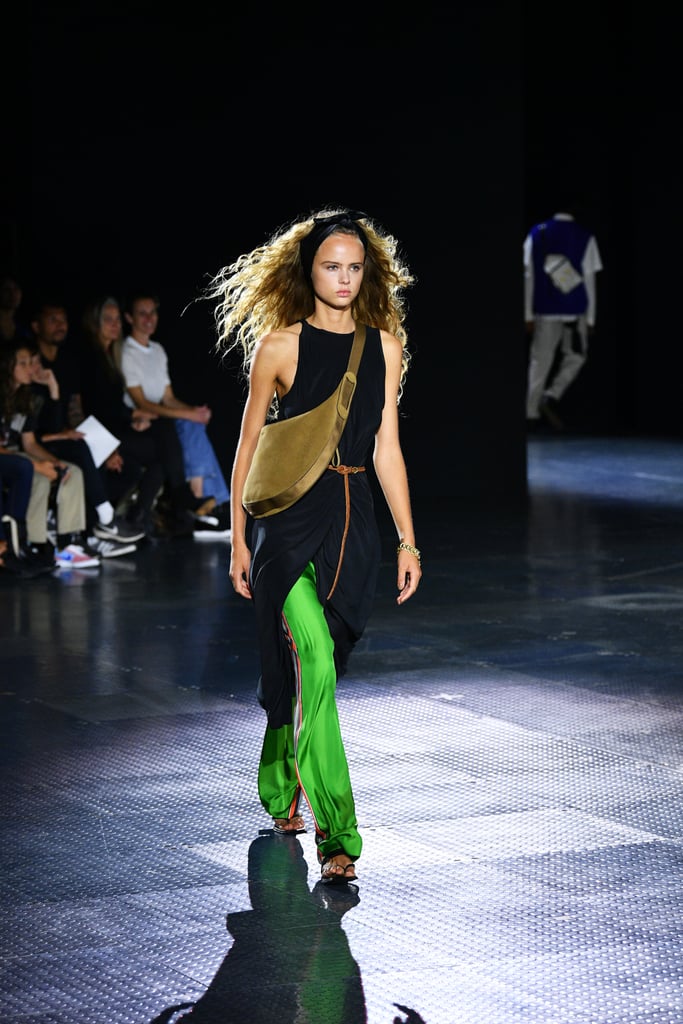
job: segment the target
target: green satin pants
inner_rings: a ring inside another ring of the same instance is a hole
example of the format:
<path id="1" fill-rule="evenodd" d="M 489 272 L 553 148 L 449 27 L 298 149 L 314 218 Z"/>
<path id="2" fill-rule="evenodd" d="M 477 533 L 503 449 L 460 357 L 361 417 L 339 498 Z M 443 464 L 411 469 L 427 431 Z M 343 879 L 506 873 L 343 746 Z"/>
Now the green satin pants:
<path id="1" fill-rule="evenodd" d="M 290 818 L 297 812 L 301 795 L 305 798 L 314 819 L 318 849 L 324 857 L 343 850 L 352 860 L 360 856 L 362 841 L 358 832 L 354 801 L 335 699 L 336 673 L 333 656 L 333 643 L 316 590 L 316 579 L 314 565 L 310 562 L 287 596 L 283 609 L 283 623 L 292 651 L 296 681 L 293 723 L 274 729 L 267 726 L 263 744 L 258 776 L 258 791 L 263 806 L 271 817 Z"/>

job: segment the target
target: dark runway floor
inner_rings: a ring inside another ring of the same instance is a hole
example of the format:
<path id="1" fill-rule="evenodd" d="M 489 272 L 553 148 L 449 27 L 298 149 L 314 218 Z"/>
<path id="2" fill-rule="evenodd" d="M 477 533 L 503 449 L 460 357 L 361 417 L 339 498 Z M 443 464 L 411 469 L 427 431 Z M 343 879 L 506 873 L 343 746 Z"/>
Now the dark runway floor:
<path id="1" fill-rule="evenodd" d="M 663 440 L 538 437 L 529 442 L 530 502 L 525 510 L 464 509 L 449 501 L 430 507 L 415 496 L 418 544 L 423 548 L 425 576 L 420 593 L 401 610 L 394 605 L 394 540 L 386 531 L 381 584 L 374 615 L 337 693 L 364 846 L 357 892 L 320 886 L 311 831 L 297 839 L 274 837 L 256 798 L 255 777 L 265 719 L 253 695 L 257 671 L 250 605 L 233 596 L 227 575 L 229 541 L 207 535 L 150 547 L 99 569 L 16 583 L 2 579 L 2 798 L 0 1022 L 7 1024 L 362 1024 L 681 1024 L 683 1018 L 683 443 Z"/>

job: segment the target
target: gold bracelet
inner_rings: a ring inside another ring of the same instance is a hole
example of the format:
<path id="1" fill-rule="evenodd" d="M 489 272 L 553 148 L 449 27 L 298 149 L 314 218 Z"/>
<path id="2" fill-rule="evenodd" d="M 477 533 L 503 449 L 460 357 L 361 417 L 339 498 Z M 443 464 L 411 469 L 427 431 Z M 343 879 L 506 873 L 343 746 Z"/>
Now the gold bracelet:
<path id="1" fill-rule="evenodd" d="M 415 547 L 406 542 L 402 541 L 398 544 L 397 551 L 398 555 L 401 551 L 405 551 L 411 554 L 417 558 L 419 564 L 421 565 L 421 554 L 419 550 Z"/>

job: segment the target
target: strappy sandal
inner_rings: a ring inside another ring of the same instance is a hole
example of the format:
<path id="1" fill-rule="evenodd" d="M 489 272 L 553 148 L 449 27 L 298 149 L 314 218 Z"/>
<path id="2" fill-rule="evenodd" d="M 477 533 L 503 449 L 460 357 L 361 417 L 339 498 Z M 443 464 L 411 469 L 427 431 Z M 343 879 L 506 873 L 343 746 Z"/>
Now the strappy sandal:
<path id="1" fill-rule="evenodd" d="M 306 829 L 304 820 L 302 814 L 296 814 L 289 818 L 273 818 L 273 831 L 279 835 L 296 835 L 306 833 Z"/>
<path id="2" fill-rule="evenodd" d="M 339 863 L 336 858 L 340 856 L 348 856 L 341 850 L 324 857 L 318 851 L 318 859 L 321 866 L 321 880 L 326 883 L 331 884 L 344 884 L 357 881 L 354 862 L 350 861 L 345 865 Z M 332 870 L 338 868 L 342 870 Z"/>

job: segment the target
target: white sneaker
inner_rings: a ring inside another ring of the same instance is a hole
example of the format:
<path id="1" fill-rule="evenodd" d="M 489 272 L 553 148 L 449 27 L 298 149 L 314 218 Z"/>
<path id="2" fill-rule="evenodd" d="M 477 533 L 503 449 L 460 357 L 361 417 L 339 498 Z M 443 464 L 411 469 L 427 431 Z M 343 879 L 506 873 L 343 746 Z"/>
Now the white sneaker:
<path id="1" fill-rule="evenodd" d="M 136 544 L 129 544 L 117 543 L 101 539 L 97 537 L 88 537 L 87 545 L 89 550 L 104 559 L 113 558 L 124 555 L 133 553 L 138 549 Z"/>
<path id="2" fill-rule="evenodd" d="M 96 567 L 100 565 L 100 558 L 96 555 L 86 553 L 83 547 L 77 544 L 71 544 L 59 551 L 55 551 L 55 560 L 58 566 L 62 568 L 85 568 Z"/>

